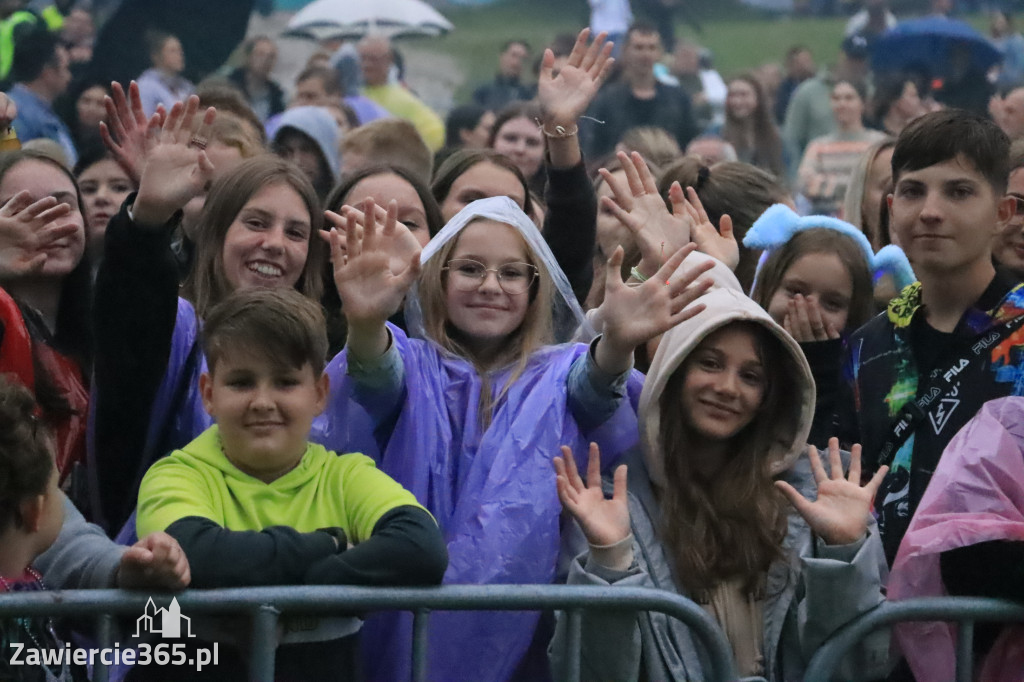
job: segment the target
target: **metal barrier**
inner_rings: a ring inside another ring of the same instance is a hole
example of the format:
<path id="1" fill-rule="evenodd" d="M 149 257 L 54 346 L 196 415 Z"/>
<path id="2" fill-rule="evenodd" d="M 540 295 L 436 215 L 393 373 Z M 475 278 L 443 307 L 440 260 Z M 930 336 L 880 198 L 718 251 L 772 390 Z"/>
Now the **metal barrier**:
<path id="1" fill-rule="evenodd" d="M 869 612 L 852 621 L 832 635 L 816 652 L 807 668 L 805 680 L 829 680 L 842 659 L 851 648 L 872 632 L 899 622 L 916 621 L 947 621 L 959 624 L 956 651 L 956 682 L 971 682 L 973 669 L 973 639 L 975 622 L 1024 622 L 1024 605 L 1014 602 L 995 599 L 960 597 L 937 597 L 912 599 L 898 602 L 886 602 Z"/>
<path id="2" fill-rule="evenodd" d="M 558 609 L 568 613 L 568 650 L 580 651 L 581 618 L 583 610 L 656 611 L 677 619 L 686 624 L 707 651 L 710 667 L 708 681 L 732 682 L 736 679 L 731 648 L 718 626 L 699 605 L 673 592 L 644 588 L 543 585 L 492 585 L 484 586 L 447 586 L 436 588 L 379 588 L 316 586 L 299 586 L 188 591 L 175 595 L 183 612 L 210 614 L 249 614 L 252 618 L 251 680 L 273 681 L 277 621 L 283 612 L 317 615 L 372 611 L 411 611 L 413 615 L 412 669 L 414 682 L 426 680 L 429 612 L 435 610 L 533 611 Z M 98 616 L 97 649 L 113 646 L 114 615 L 141 615 L 151 594 L 116 590 L 80 590 L 0 594 L 0 616 Z M 579 682 L 579 656 L 570 656 L 569 682 Z M 94 669 L 94 681 L 106 682 L 109 673 L 101 661 Z M 168 601 L 172 595 L 159 595 L 161 602 Z"/>

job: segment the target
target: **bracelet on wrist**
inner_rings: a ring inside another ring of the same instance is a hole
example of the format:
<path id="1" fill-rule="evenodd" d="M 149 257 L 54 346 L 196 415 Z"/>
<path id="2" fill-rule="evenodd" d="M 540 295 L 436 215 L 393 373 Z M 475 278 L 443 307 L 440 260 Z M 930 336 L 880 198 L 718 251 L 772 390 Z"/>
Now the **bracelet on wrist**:
<path id="1" fill-rule="evenodd" d="M 578 133 L 578 125 L 573 124 L 570 129 L 557 124 L 554 128 L 554 132 L 549 131 L 546 127 L 545 124 L 538 119 L 535 120 L 535 121 L 543 135 L 550 139 L 564 139 L 576 136 Z"/>

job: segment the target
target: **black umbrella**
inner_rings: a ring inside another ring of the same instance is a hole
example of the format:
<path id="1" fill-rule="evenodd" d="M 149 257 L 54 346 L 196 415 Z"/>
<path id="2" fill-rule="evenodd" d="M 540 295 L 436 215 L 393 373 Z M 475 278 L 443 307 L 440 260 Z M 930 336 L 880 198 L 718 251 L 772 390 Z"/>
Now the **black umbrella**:
<path id="1" fill-rule="evenodd" d="M 186 57 L 185 76 L 196 83 L 220 67 L 245 36 L 255 0 L 124 0 L 101 29 L 96 43 L 89 74 L 98 78 L 126 83 L 151 66 L 145 37 L 148 30 L 157 30 L 176 35 L 182 43 Z"/>

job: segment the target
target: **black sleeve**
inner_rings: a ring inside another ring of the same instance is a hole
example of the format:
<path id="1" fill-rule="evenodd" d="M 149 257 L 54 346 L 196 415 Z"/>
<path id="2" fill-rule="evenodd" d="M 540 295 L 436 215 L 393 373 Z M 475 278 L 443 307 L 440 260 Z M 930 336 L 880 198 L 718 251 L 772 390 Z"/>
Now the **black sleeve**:
<path id="1" fill-rule="evenodd" d="M 547 168 L 548 180 L 545 195 L 547 207 L 542 233 L 555 258 L 565 274 L 578 301 L 582 304 L 589 292 L 593 276 L 593 259 L 596 237 L 597 199 L 582 160 L 577 166 L 566 169 Z"/>
<path id="2" fill-rule="evenodd" d="M 941 575 L 949 595 L 1000 598 L 1024 602 L 1024 541 L 988 541 L 943 552 L 940 556 Z"/>
<path id="3" fill-rule="evenodd" d="M 854 378 L 853 374 L 851 353 L 848 345 L 843 354 L 837 392 L 834 407 L 834 413 L 832 431 L 829 435 L 838 437 L 841 449 L 849 450 L 852 445 L 862 443 L 859 427 L 859 421 L 856 408 Z M 863 452 L 862 457 L 862 479 L 866 481 L 873 475 L 878 466 L 876 457 L 877 453 Z"/>
<path id="4" fill-rule="evenodd" d="M 301 533 L 289 527 L 276 526 L 257 531 L 231 531 L 204 517 L 192 516 L 175 521 L 165 531 L 177 540 L 188 559 L 192 578 L 191 587 L 208 588 L 301 584 L 310 566 L 339 550 L 332 534 L 321 531 Z"/>
<path id="5" fill-rule="evenodd" d="M 177 312 L 178 268 L 170 247 L 170 226 L 161 229 L 141 228 L 133 224 L 127 213 L 127 207 L 135 199 L 133 194 L 110 221 L 105 236 L 105 253 L 97 275 L 93 319 L 96 343 L 93 410 L 95 463 L 98 500 L 94 502 L 93 513 L 110 532 L 117 532 L 135 507 L 139 460 L 145 444 L 152 404 L 167 365 Z"/>
<path id="6" fill-rule="evenodd" d="M 799 344 L 809 364 L 816 387 L 816 402 L 814 416 L 808 442 L 820 449 L 825 448 L 834 430 L 834 418 L 839 389 L 843 346 L 842 339 L 803 343 Z"/>
<path id="7" fill-rule="evenodd" d="M 402 506 L 391 510 L 382 516 L 375 526 L 371 537 L 348 550 L 323 558 L 310 566 L 305 574 L 305 583 L 310 584 L 387 585 L 393 586 L 434 585 L 441 582 L 448 563 L 447 549 L 442 535 L 433 518 L 423 509 L 413 506 Z"/>

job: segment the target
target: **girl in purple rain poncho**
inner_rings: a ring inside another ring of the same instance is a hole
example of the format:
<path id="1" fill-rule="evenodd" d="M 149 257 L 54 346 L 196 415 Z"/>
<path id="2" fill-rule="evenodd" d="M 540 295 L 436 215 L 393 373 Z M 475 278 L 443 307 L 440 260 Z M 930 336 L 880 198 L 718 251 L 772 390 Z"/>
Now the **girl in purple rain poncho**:
<path id="1" fill-rule="evenodd" d="M 607 465 L 638 439 L 635 404 L 641 381 L 630 370 L 633 348 L 700 310 L 701 306 L 686 307 L 705 291 L 706 284 L 693 284 L 703 269 L 668 285 L 668 277 L 692 246 L 673 255 L 655 277 L 635 288 L 624 286 L 620 276 L 621 249 L 609 260 L 603 317 L 605 332 L 591 344 L 550 345 L 554 340 L 569 338 L 582 324 L 582 314 L 565 277 L 534 224 L 509 198 L 499 197 L 472 202 L 396 274 L 385 245 L 403 226 L 397 225 L 393 206 L 382 230 L 376 226 L 374 205 L 367 203 L 362 227 L 350 211 L 343 253 L 340 234 L 331 231 L 335 279 L 349 326 L 348 346 L 329 371 L 336 377 L 344 368 L 349 380 L 332 395 L 331 421 L 344 422 L 355 404 L 371 415 L 381 449 L 380 467 L 410 490 L 433 513 L 447 538 L 450 561 L 446 584 L 550 583 L 555 579 L 560 539 L 559 502 L 548 472 L 559 445 L 593 440 L 606 445 Z M 429 657 L 432 680 L 499 680 L 548 674 L 530 667 L 544 658 L 542 650 L 527 656 L 539 618 L 537 613 L 439 613 L 432 618 Z M 368 679 L 408 678 L 408 625 L 384 616 L 368 623 L 363 638 Z M 413 339 L 384 321 L 401 306 L 408 292 L 407 319 Z"/>

